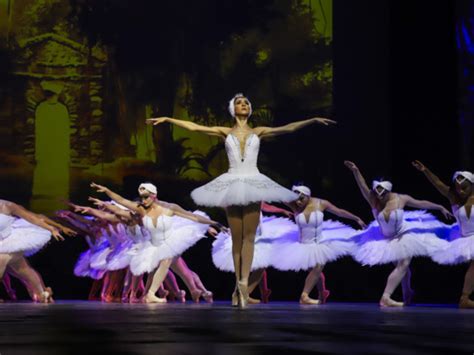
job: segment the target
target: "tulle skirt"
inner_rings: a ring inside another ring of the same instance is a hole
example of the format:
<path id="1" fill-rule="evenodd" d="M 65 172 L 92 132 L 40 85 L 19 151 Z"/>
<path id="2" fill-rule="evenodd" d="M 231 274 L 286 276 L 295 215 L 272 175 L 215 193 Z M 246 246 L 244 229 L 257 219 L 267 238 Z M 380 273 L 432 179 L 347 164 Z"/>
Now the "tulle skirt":
<path id="1" fill-rule="evenodd" d="M 236 205 L 242 206 L 263 201 L 272 202 L 289 202 L 298 198 L 297 194 L 285 188 L 261 173 L 243 174 L 225 173 L 208 183 L 192 191 L 191 196 L 196 204 L 203 206 L 214 207 L 224 207 Z"/>
<path id="2" fill-rule="evenodd" d="M 49 231 L 38 226 L 30 223 L 23 219 L 17 219 L 11 224 L 9 233 L 0 240 L 0 253 L 5 254 L 22 252 L 26 256 L 30 256 L 34 254 L 44 247 L 51 239 L 51 234 Z"/>
<path id="3" fill-rule="evenodd" d="M 300 242 L 300 232 L 297 226 L 289 233 L 275 243 L 274 267 L 279 270 L 283 271 L 287 271 L 291 270 L 295 271 L 312 269 L 317 265 L 323 265 L 329 262 L 334 261 L 346 255 L 350 255 L 354 248 L 354 244 L 351 238 L 357 231 L 350 227 L 337 221 L 328 220 L 322 222 L 322 231 L 320 236 L 313 242 Z"/>
<path id="4" fill-rule="evenodd" d="M 257 235 L 255 240 L 254 253 L 251 271 L 273 266 L 274 252 L 274 244 L 276 239 L 280 238 L 294 229 L 295 224 L 286 218 L 268 217 L 263 217 L 261 224 L 261 234 Z M 213 242 L 212 255 L 213 263 L 219 270 L 229 272 L 234 272 L 234 267 L 232 253 L 232 238 L 228 233 L 222 232 L 216 236 L 216 240 Z"/>
<path id="5" fill-rule="evenodd" d="M 432 254 L 432 259 L 436 262 L 442 264 L 457 264 L 469 262 L 474 260 L 474 235 L 462 236 L 458 224 L 454 224 L 451 228 L 451 232 L 450 234 L 449 241 L 444 249 L 439 250 Z"/>
<path id="6" fill-rule="evenodd" d="M 180 255 L 204 237 L 209 225 L 194 222 L 177 216 L 173 216 L 173 226 L 167 238 L 155 244 L 151 240 L 141 243 L 137 250 L 134 251 L 130 263 L 130 269 L 133 274 L 138 276 L 152 271 L 157 268 L 162 260 L 173 258 Z"/>
<path id="7" fill-rule="evenodd" d="M 102 278 L 106 271 L 107 270 L 98 270 L 91 267 L 91 258 L 94 252 L 90 249 L 81 254 L 74 268 L 74 274 L 79 277 L 89 277 L 97 280 Z"/>
<path id="8" fill-rule="evenodd" d="M 448 242 L 445 239 L 449 230 L 449 226 L 439 221 L 432 215 L 424 211 L 405 211 L 402 228 L 398 235 L 393 237 L 387 237 L 382 234 L 379 224 L 375 221 L 371 223 L 365 231 L 355 236 L 354 239 L 357 243 L 353 253 L 353 258 L 363 265 L 372 265 L 392 263 L 401 260 L 418 256 L 425 256 L 430 257 L 436 252 L 445 248 Z"/>

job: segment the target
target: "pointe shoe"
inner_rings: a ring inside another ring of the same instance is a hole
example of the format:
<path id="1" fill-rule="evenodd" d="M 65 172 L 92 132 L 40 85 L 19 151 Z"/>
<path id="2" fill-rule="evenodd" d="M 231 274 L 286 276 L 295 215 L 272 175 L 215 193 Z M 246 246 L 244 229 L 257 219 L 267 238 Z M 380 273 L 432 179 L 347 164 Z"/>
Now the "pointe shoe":
<path id="1" fill-rule="evenodd" d="M 242 309 L 247 307 L 248 303 L 249 296 L 248 291 L 248 284 L 244 282 L 240 281 L 238 283 L 238 307 Z"/>
<path id="2" fill-rule="evenodd" d="M 54 303 L 54 301 L 53 297 L 52 297 L 54 293 L 51 287 L 47 287 L 46 286 L 45 291 L 49 293 L 48 302 L 49 303 Z"/>
<path id="3" fill-rule="evenodd" d="M 186 291 L 184 290 L 179 290 L 179 292 L 176 298 L 182 303 L 186 303 Z"/>
<path id="4" fill-rule="evenodd" d="M 474 308 L 474 301 L 473 301 L 469 299 L 468 295 L 462 295 L 459 302 L 459 308 Z"/>
<path id="5" fill-rule="evenodd" d="M 328 296 L 329 298 L 330 292 L 329 290 L 323 290 L 319 295 L 318 299 L 320 303 L 321 304 L 325 304 L 327 301 Z"/>
<path id="6" fill-rule="evenodd" d="M 202 296 L 205 301 L 205 302 L 209 303 L 213 303 L 213 293 L 210 291 L 204 291 L 201 296 Z"/>
<path id="7" fill-rule="evenodd" d="M 49 303 L 48 300 L 50 296 L 49 292 L 47 291 L 43 291 L 40 296 L 39 301 L 41 303 Z"/>
<path id="8" fill-rule="evenodd" d="M 17 297 L 16 292 L 14 289 L 11 288 L 7 290 L 8 297 L 13 301 L 17 301 Z"/>
<path id="9" fill-rule="evenodd" d="M 193 290 L 195 291 L 191 291 L 191 296 L 192 300 L 196 303 L 198 303 L 200 302 L 200 298 L 203 292 L 200 290 Z"/>
<path id="10" fill-rule="evenodd" d="M 169 294 L 169 291 L 165 289 L 160 289 L 158 292 L 159 297 L 162 298 L 167 298 Z"/>
<path id="11" fill-rule="evenodd" d="M 254 299 L 256 298 L 249 297 L 248 300 L 248 304 L 259 304 L 262 302 L 258 299 Z"/>
<path id="12" fill-rule="evenodd" d="M 319 305 L 321 301 L 313 299 L 309 297 L 310 296 L 306 294 L 302 294 L 300 297 L 299 303 L 301 304 L 308 305 Z"/>
<path id="13" fill-rule="evenodd" d="M 392 299 L 388 296 L 383 295 L 379 302 L 380 307 L 403 307 L 404 305 L 404 303 L 402 302 L 398 302 Z"/>
<path id="14" fill-rule="evenodd" d="M 262 297 L 262 302 L 265 303 L 269 303 L 269 298 L 272 292 L 271 289 L 266 289 L 263 293 L 261 297 Z"/>
<path id="15" fill-rule="evenodd" d="M 237 307 L 239 303 L 239 293 L 237 287 L 236 287 L 232 295 L 232 299 L 231 303 L 233 307 Z"/>
<path id="16" fill-rule="evenodd" d="M 167 303 L 167 302 L 166 298 L 161 298 L 157 297 L 153 294 L 151 293 L 147 293 L 143 298 L 143 302 L 146 303 Z"/>

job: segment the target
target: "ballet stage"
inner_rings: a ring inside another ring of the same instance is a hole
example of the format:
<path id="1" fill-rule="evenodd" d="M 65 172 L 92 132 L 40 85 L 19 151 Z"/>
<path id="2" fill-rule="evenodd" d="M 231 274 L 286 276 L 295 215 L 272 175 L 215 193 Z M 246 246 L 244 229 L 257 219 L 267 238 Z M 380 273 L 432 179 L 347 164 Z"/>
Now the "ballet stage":
<path id="1" fill-rule="evenodd" d="M 352 303 L 332 303 L 322 306 L 301 306 L 296 303 L 284 303 L 276 302 L 266 305 L 251 306 L 245 310 L 231 308 L 228 302 L 217 302 L 211 305 L 205 304 L 125 305 L 78 301 L 60 301 L 50 305 L 23 303 L 0 303 L 0 355 L 31 354 L 238 354 L 313 353 L 338 354 L 450 354 L 457 353 L 472 354 L 474 350 L 474 311 L 457 309 L 454 305 L 419 305 L 402 309 L 380 309 L 376 304 Z"/>

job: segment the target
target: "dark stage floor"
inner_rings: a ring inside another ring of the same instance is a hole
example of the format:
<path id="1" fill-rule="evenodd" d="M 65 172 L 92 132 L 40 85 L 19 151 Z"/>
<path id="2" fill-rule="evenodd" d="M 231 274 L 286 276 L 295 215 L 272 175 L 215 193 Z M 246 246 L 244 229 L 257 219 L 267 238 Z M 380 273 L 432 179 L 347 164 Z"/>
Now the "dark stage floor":
<path id="1" fill-rule="evenodd" d="M 136 354 L 226 354 L 325 353 L 346 354 L 350 353 L 397 354 L 474 353 L 474 310 L 460 310 L 453 306 L 420 305 L 403 309 L 381 309 L 374 304 L 332 303 L 322 306 L 301 306 L 296 303 L 272 303 L 268 305 L 251 306 L 244 311 L 229 307 L 229 303 L 218 302 L 211 305 L 204 304 L 128 305 L 78 301 L 61 301 L 51 305 L 23 303 L 0 303 L 0 355 L 29 354 L 87 354 L 91 353 Z"/>

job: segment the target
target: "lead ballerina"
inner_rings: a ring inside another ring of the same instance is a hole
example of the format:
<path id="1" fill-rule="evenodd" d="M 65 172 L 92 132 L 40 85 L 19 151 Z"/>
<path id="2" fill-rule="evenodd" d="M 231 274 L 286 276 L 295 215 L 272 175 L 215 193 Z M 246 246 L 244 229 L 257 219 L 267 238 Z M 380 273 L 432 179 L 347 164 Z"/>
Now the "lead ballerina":
<path id="1" fill-rule="evenodd" d="M 245 308 L 248 302 L 248 282 L 253 258 L 255 237 L 260 218 L 260 207 L 261 201 L 275 202 L 289 202 L 298 198 L 295 193 L 285 188 L 259 172 L 257 165 L 258 154 L 261 140 L 296 131 L 311 124 L 316 123 L 327 125 L 335 123 L 335 121 L 318 117 L 292 123 L 279 127 L 249 127 L 248 121 L 252 111 L 251 102 L 242 94 L 236 94 L 229 102 L 228 109 L 236 123 L 231 127 L 215 126 L 211 127 L 197 124 L 193 122 L 166 117 L 148 119 L 147 123 L 155 125 L 167 122 L 189 130 L 219 137 L 225 140 L 225 146 L 229 164 L 229 170 L 207 184 L 192 191 L 191 196 L 196 204 L 211 207 L 221 207 L 225 209 L 232 237 L 232 252 L 236 281 L 236 286 L 232 298 L 232 304 Z"/>

